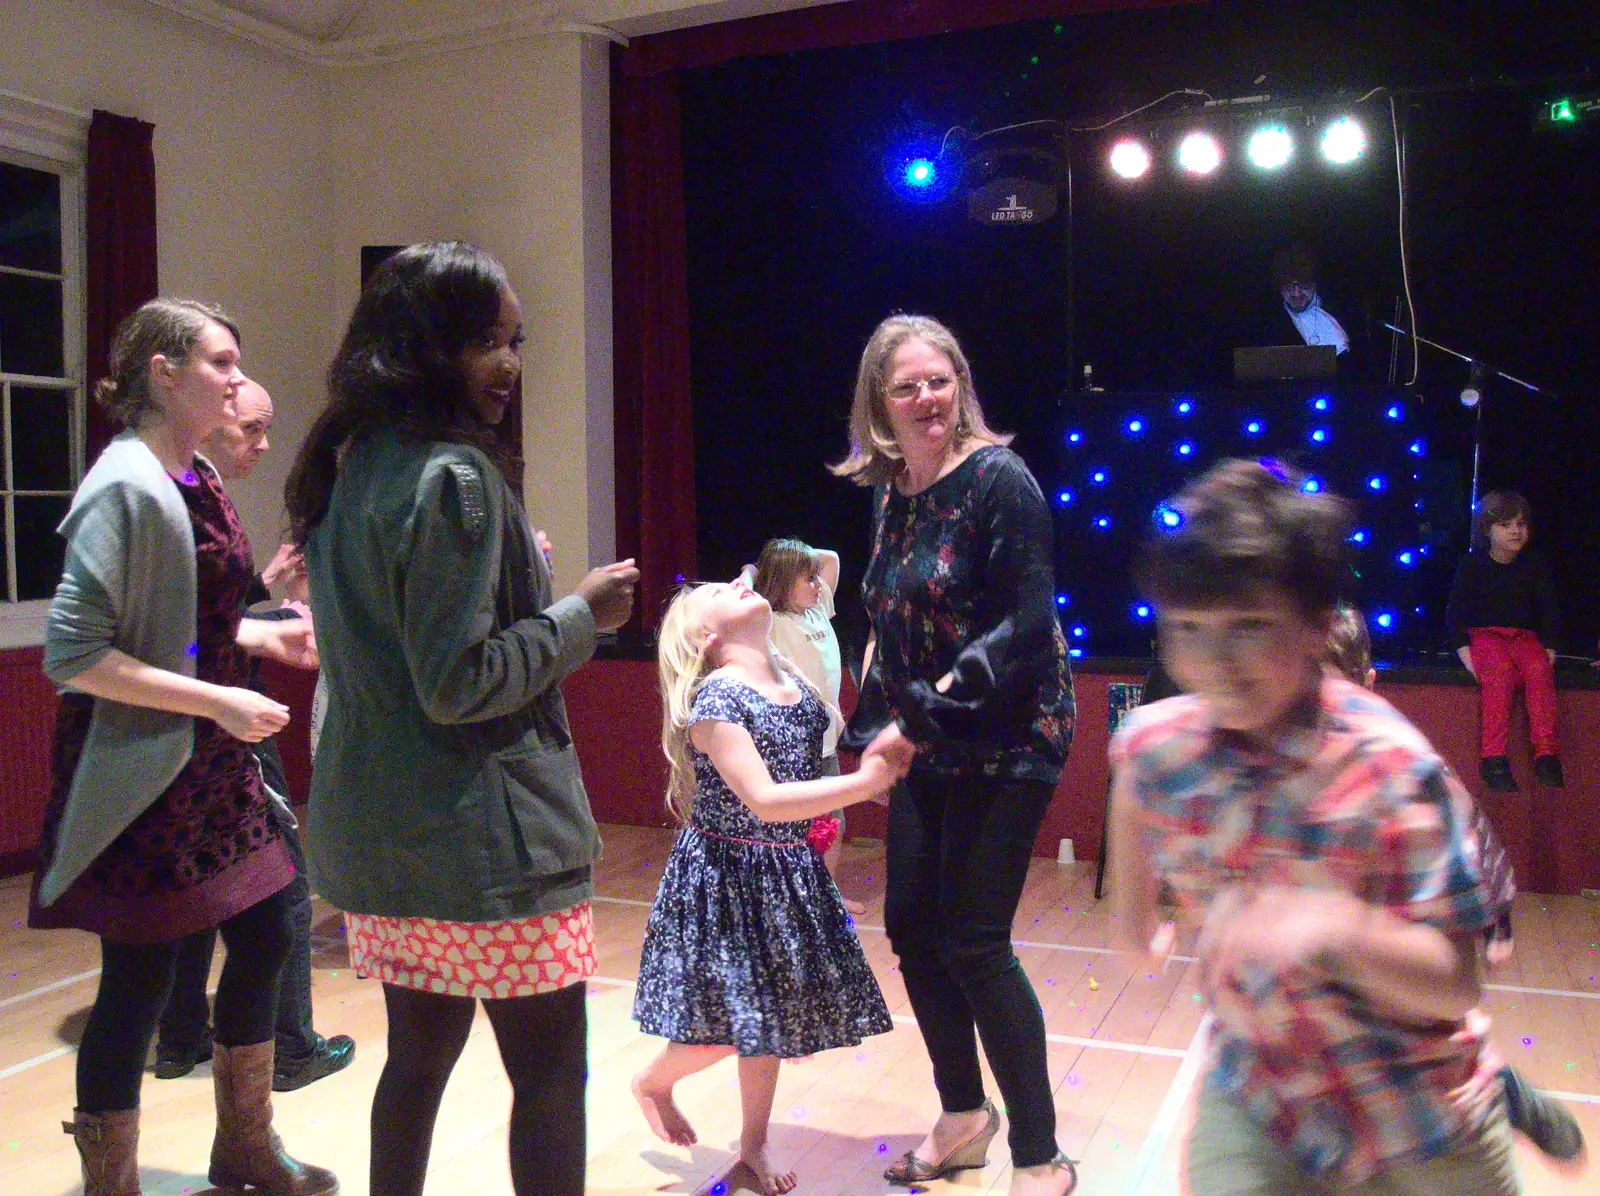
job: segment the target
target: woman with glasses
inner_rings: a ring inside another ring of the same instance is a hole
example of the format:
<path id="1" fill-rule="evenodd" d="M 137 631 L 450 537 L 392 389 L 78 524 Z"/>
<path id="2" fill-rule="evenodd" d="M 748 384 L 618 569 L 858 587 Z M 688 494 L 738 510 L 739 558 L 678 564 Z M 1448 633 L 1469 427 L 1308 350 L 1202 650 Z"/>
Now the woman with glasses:
<path id="1" fill-rule="evenodd" d="M 1053 1096 L 1047 1073 L 1044 1020 L 1036 995 L 1011 948 L 1010 931 L 1039 827 L 1063 766 L 1073 730 L 1074 708 L 1067 648 L 1055 616 L 1051 521 L 1042 493 L 1024 463 L 985 422 L 966 358 L 951 331 L 928 317 L 898 315 L 876 329 L 862 356 L 850 418 L 851 451 L 832 471 L 873 490 L 874 534 L 862 595 L 872 624 L 861 698 L 844 746 L 860 748 L 890 721 L 918 749 L 911 772 L 892 794 L 889 813 L 886 924 L 932 1064 L 943 1111 L 924 1141 L 884 1172 L 890 1182 L 919 1185 L 962 1169 L 982 1167 L 1000 1117 L 984 1091 L 976 1044 L 980 1036 L 1010 1118 L 1011 1196 L 1063 1196 L 1076 1186 L 1076 1170 L 1056 1145 Z"/>

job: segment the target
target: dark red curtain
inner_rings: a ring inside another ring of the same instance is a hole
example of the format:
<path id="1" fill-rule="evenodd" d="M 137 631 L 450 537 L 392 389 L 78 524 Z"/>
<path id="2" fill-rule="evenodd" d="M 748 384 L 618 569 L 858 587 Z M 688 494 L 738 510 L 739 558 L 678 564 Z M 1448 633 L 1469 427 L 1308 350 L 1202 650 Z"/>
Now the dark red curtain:
<path id="1" fill-rule="evenodd" d="M 616 517 L 619 555 L 638 557 L 642 572 L 638 620 L 652 628 L 677 576 L 693 576 L 697 552 L 683 174 L 678 71 L 747 57 L 886 41 L 1109 9 L 1159 7 L 1200 0 L 858 0 L 642 37 L 613 54 L 612 118 Z"/>
<path id="2" fill-rule="evenodd" d="M 92 398 L 92 387 L 107 374 L 109 349 L 119 322 L 144 302 L 158 295 L 155 167 L 152 124 L 95 109 L 89 129 L 86 168 L 86 281 L 87 327 L 86 380 L 91 392 L 86 424 L 86 462 L 90 464 L 118 429 Z"/>
<path id="3" fill-rule="evenodd" d="M 696 565 L 694 438 L 689 382 L 689 329 L 682 149 L 677 73 L 670 72 L 650 78 L 616 76 L 612 96 L 613 177 L 616 526 L 620 558 L 637 557 L 642 572 L 635 622 L 653 629 L 679 576 L 693 576 Z"/>

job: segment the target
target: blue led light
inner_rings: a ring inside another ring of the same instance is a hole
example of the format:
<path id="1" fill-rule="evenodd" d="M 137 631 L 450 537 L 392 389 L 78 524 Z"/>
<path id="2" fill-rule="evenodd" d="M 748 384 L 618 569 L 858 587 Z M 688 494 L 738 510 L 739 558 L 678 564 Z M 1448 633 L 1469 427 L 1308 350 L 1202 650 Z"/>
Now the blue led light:
<path id="1" fill-rule="evenodd" d="M 1153 518 L 1158 526 L 1169 530 L 1179 528 L 1183 522 L 1183 514 L 1166 502 L 1160 502 L 1153 511 Z"/>
<path id="2" fill-rule="evenodd" d="M 1194 450 L 1193 444 L 1188 442 L 1181 442 L 1176 447 L 1176 452 L 1181 456 L 1189 456 L 1193 454 Z"/>
<path id="3" fill-rule="evenodd" d="M 1367 482 L 1367 487 L 1374 492 L 1380 492 L 1384 490 L 1386 485 L 1385 480 L 1381 475 L 1372 475 Z"/>
<path id="4" fill-rule="evenodd" d="M 1258 420 L 1251 420 L 1245 426 L 1244 431 L 1249 435 L 1259 435 L 1263 430 L 1263 424 Z"/>
<path id="5" fill-rule="evenodd" d="M 1062 505 L 1070 504 L 1074 498 L 1073 492 L 1069 490 L 1063 490 L 1058 493 L 1058 502 Z"/>
<path id="6" fill-rule="evenodd" d="M 1184 415 L 1191 413 L 1193 409 L 1193 403 L 1188 400 L 1182 400 L 1177 404 L 1176 408 L 1177 414 Z"/>
<path id="7" fill-rule="evenodd" d="M 1136 618 L 1143 620 L 1151 617 L 1151 608 L 1146 604 L 1140 604 L 1135 607 L 1133 612 Z"/>
<path id="8" fill-rule="evenodd" d="M 925 158 L 917 158 L 907 164 L 904 174 L 904 178 L 907 185 L 917 188 L 924 188 L 932 186 L 937 178 L 937 171 L 934 162 Z"/>
<path id="9" fill-rule="evenodd" d="M 1312 407 L 1319 412 L 1326 412 L 1329 408 L 1329 399 L 1325 396 L 1319 396 L 1313 400 Z"/>
<path id="10" fill-rule="evenodd" d="M 1074 430 L 1068 434 L 1067 439 L 1069 443 L 1074 444 L 1081 443 L 1083 437 L 1081 432 Z"/>
<path id="11" fill-rule="evenodd" d="M 1401 551 L 1397 556 L 1397 560 L 1401 565 L 1409 567 L 1415 563 L 1415 554 L 1410 550 Z"/>
<path id="12" fill-rule="evenodd" d="M 1352 543 L 1359 544 L 1365 544 L 1368 538 L 1368 533 L 1364 530 L 1356 530 L 1349 538 Z"/>
<path id="13" fill-rule="evenodd" d="M 1327 429 L 1323 428 L 1316 428 L 1310 434 L 1310 438 L 1313 443 L 1321 444 L 1326 442 L 1329 434 Z"/>
<path id="14" fill-rule="evenodd" d="M 1084 638 L 1086 635 L 1086 628 L 1082 625 L 1076 625 L 1071 628 L 1071 634 L 1073 638 Z"/>
<path id="15" fill-rule="evenodd" d="M 1073 658 L 1082 658 L 1084 654 L 1082 649 L 1076 648 L 1071 648 L 1069 651 L 1069 656 Z"/>
<path id="16" fill-rule="evenodd" d="M 1392 420 L 1398 420 L 1402 418 L 1403 413 L 1400 405 L 1396 404 L 1390 406 L 1385 413 L 1387 417 Z"/>
<path id="17" fill-rule="evenodd" d="M 1393 627 L 1395 621 L 1395 617 L 1391 612 L 1385 611 L 1377 614 L 1374 621 L 1378 627 L 1387 630 Z"/>
<path id="18" fill-rule="evenodd" d="M 1104 484 L 1107 480 L 1107 475 L 1105 471 L 1101 470 L 1097 470 L 1091 476 L 1091 481 L 1095 484 Z"/>
<path id="19" fill-rule="evenodd" d="M 1126 428 L 1129 434 L 1136 435 L 1142 432 L 1144 427 L 1142 420 L 1136 418 L 1128 421 Z"/>
<path id="20" fill-rule="evenodd" d="M 1096 527 L 1103 530 L 1109 528 L 1111 520 L 1108 516 L 1102 515 L 1095 519 L 1094 524 Z"/>
<path id="21" fill-rule="evenodd" d="M 1058 606 L 1066 607 L 1070 602 L 1070 597 L 1065 594 L 1058 594 L 1056 597 L 1056 602 Z"/>
<path id="22" fill-rule="evenodd" d="M 1308 477 L 1301 485 L 1300 490 L 1305 493 L 1319 493 L 1322 488 L 1321 482 L 1316 477 Z"/>
<path id="23" fill-rule="evenodd" d="M 1423 440 L 1419 439 L 1413 441 L 1408 447 L 1408 451 L 1413 455 L 1422 456 L 1425 452 L 1425 444 Z"/>

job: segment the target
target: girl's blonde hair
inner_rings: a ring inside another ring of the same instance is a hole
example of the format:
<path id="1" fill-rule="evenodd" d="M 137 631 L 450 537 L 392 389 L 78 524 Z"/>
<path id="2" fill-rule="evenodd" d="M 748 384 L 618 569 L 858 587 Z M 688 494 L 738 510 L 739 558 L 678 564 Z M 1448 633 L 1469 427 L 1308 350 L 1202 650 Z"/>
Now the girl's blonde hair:
<path id="1" fill-rule="evenodd" d="M 986 423 L 976 393 L 970 366 L 954 334 L 939 321 L 922 315 L 896 314 L 885 319 L 874 331 L 862 353 L 849 420 L 850 452 L 844 460 L 828 467 L 830 471 L 859 485 L 870 486 L 893 480 L 904 468 L 904 455 L 888 419 L 885 397 L 891 362 L 898 349 L 910 339 L 923 341 L 950 359 L 957 385 L 957 416 L 954 445 L 958 447 L 969 438 L 996 445 L 1010 444 L 1012 436 L 995 432 Z"/>
<path id="2" fill-rule="evenodd" d="M 661 742 L 669 767 L 666 803 L 669 812 L 681 823 L 689 822 L 697 788 L 689 730 L 693 702 L 702 683 L 718 666 L 708 657 L 706 632 L 691 601 L 702 585 L 685 584 L 672 596 L 658 626 L 658 678 L 663 707 Z M 805 689 L 816 695 L 830 713 L 838 713 L 797 666 L 779 653 L 774 658 Z"/>
<path id="3" fill-rule="evenodd" d="M 799 539 L 777 538 L 766 542 L 756 563 L 751 588 L 767 600 L 775 611 L 788 610 L 789 597 L 798 579 L 815 577 L 819 572 L 821 561 L 819 552 Z"/>
<path id="4" fill-rule="evenodd" d="M 658 671 L 663 710 L 661 743 L 670 768 L 665 802 L 669 811 L 681 822 L 687 822 L 692 809 L 696 786 L 689 736 L 689 718 L 695 694 L 711 668 L 706 653 L 706 635 L 690 600 L 699 587 L 685 584 L 672 597 L 658 627 Z"/>

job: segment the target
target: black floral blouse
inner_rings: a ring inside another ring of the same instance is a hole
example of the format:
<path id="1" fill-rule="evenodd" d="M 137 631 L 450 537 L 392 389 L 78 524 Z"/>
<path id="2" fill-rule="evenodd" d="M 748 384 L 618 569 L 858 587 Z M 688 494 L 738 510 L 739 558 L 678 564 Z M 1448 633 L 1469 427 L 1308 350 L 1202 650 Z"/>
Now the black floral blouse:
<path id="1" fill-rule="evenodd" d="M 1024 462 L 1007 448 L 987 445 L 973 452 L 956 469 L 917 495 L 904 495 L 891 483 L 875 488 L 872 556 L 863 580 L 863 598 L 877 644 L 845 745 L 858 751 L 893 717 L 920 748 L 914 767 L 937 772 L 1056 782 L 1063 767 L 1074 729 L 1075 709 L 1067 647 L 1056 616 L 1053 573 L 1053 529 L 1044 497 Z M 934 684 L 948 672 L 954 675 L 948 691 L 939 694 Z"/>

